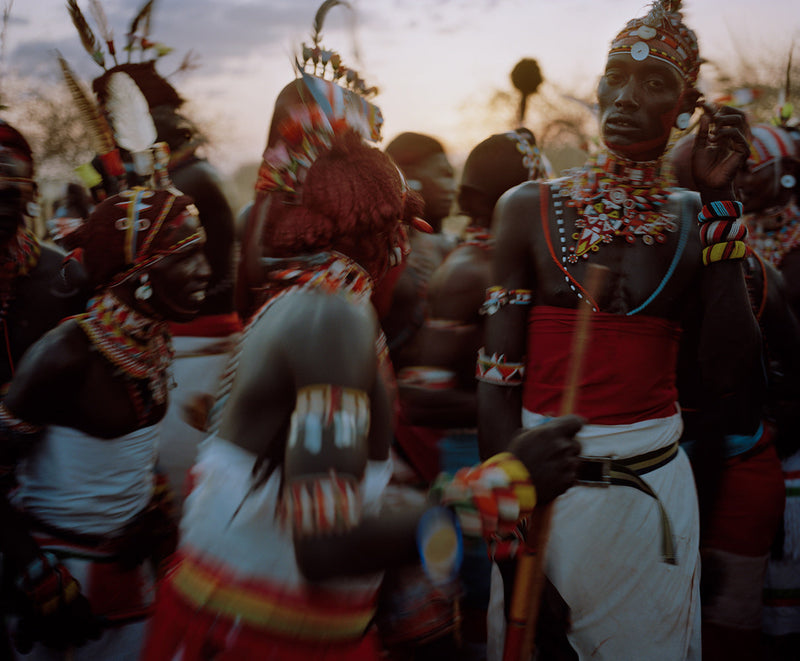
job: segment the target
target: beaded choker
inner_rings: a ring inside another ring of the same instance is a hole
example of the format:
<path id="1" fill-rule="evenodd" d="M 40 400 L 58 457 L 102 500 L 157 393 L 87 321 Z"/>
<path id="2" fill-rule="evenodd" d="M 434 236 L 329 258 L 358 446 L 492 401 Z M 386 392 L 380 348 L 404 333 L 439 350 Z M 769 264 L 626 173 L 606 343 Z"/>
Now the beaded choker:
<path id="1" fill-rule="evenodd" d="M 308 289 L 321 289 L 329 293 L 343 292 L 348 299 L 358 303 L 369 302 L 373 289 L 372 280 L 367 271 L 350 258 L 340 253 L 334 251 L 316 253 L 311 255 L 272 259 L 266 258 L 262 261 L 274 264 L 274 269 L 268 273 L 268 283 L 266 290 L 270 299 L 284 290 L 293 287 L 302 287 Z"/>
<path id="2" fill-rule="evenodd" d="M 661 160 L 642 162 L 627 161 L 607 151 L 602 151 L 587 166 L 570 172 L 555 184 L 556 195 L 565 199 L 566 205 L 578 209 L 579 216 L 575 223 L 576 232 L 572 236 L 576 244 L 570 247 L 569 263 L 576 263 L 580 257 L 587 259 L 592 252 L 597 252 L 603 243 L 609 243 L 618 235 L 632 245 L 638 237 L 647 245 L 666 242 L 666 232 L 676 232 L 675 216 L 662 210 L 668 198 L 668 179 L 663 173 Z"/>
<path id="3" fill-rule="evenodd" d="M 776 212 L 767 212 L 769 218 L 781 224 L 776 229 L 766 230 L 759 220 L 764 218 L 765 214 L 749 214 L 744 217 L 749 229 L 747 243 L 759 253 L 765 259 L 777 268 L 780 268 L 784 257 L 792 251 L 800 248 L 800 208 L 795 201 L 791 200 L 786 206 L 781 208 Z"/>
<path id="4" fill-rule="evenodd" d="M 14 237 L 11 238 L 4 254 L 0 259 L 0 319 L 4 319 L 13 297 L 15 279 L 29 274 L 37 264 L 41 253 L 41 246 L 35 235 L 24 227 L 20 227 Z"/>
<path id="5" fill-rule="evenodd" d="M 77 322 L 87 335 L 91 342 L 107 360 L 120 369 L 124 375 L 137 380 L 147 380 L 150 393 L 155 404 L 165 403 L 167 394 L 166 374 L 174 355 L 168 326 L 165 322 L 146 317 L 125 305 L 109 292 L 91 301 L 86 313 L 76 317 Z"/>

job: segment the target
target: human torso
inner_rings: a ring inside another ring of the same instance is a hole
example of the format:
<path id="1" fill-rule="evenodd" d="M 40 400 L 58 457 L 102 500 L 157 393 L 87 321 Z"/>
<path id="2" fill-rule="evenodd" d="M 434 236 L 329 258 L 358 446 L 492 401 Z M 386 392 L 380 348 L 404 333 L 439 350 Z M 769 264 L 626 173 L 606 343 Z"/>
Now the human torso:
<path id="1" fill-rule="evenodd" d="M 590 250 L 587 256 L 570 261 L 571 247 L 575 246 L 583 230 L 575 225 L 580 213 L 577 208 L 565 205 L 558 191 L 563 189 L 558 181 L 554 184 L 528 184 L 532 207 L 530 230 L 530 250 L 535 272 L 534 304 L 575 308 L 588 298 L 588 264 L 597 264 L 607 268 L 602 291 L 594 297 L 594 308 L 614 314 L 644 314 L 671 319 L 680 319 L 691 295 L 690 285 L 697 275 L 701 264 L 699 237 L 694 220 L 699 206 L 696 194 L 678 188 L 670 191 L 662 211 L 673 216 L 674 230 L 661 232 L 662 239 L 653 239 L 650 244 L 638 236 L 630 242 L 620 235 L 598 244 L 596 250 Z M 546 206 L 542 203 L 542 194 L 549 196 Z M 539 215 L 546 209 L 546 221 Z"/>

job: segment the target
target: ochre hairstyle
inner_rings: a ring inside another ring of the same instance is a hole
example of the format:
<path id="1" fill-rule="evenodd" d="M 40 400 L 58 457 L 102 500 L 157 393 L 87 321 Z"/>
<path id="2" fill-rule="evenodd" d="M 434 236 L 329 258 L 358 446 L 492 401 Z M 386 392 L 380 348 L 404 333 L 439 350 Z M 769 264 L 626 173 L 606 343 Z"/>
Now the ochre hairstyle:
<path id="1" fill-rule="evenodd" d="M 284 204 L 280 195 L 273 194 L 264 231 L 264 244 L 270 256 L 281 257 L 328 250 L 335 250 L 349 256 L 366 269 L 374 278 L 380 276 L 385 269 L 398 220 L 408 220 L 422 211 L 422 200 L 415 192 L 406 189 L 401 174 L 390 158 L 376 148 L 369 146 L 355 131 L 348 131 L 333 138 L 331 148 L 317 158 L 308 171 L 302 190 L 300 205 Z"/>

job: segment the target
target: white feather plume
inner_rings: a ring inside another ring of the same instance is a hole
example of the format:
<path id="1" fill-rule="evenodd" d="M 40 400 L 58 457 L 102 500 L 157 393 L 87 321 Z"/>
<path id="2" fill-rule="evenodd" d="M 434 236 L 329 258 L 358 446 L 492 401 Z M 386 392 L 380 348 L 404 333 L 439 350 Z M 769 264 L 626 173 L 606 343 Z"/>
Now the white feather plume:
<path id="1" fill-rule="evenodd" d="M 130 152 L 138 152 L 147 150 L 156 142 L 157 132 L 146 99 L 137 84 L 128 74 L 121 72 L 115 72 L 110 78 L 108 86 L 108 98 L 106 104 L 117 144 Z"/>

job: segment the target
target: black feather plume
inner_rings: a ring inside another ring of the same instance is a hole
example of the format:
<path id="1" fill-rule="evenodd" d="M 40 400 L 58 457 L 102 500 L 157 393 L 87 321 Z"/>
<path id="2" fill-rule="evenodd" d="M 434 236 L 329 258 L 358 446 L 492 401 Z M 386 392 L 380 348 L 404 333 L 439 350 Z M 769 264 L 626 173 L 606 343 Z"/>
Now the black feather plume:
<path id="1" fill-rule="evenodd" d="M 72 21 L 78 32 L 82 43 L 85 49 L 99 65 L 105 68 L 105 58 L 102 50 L 95 36 L 78 5 L 76 0 L 67 0 L 67 5 Z"/>
<path id="2" fill-rule="evenodd" d="M 130 56 L 133 49 L 134 42 L 137 31 L 141 22 L 144 21 L 145 32 L 149 32 L 150 17 L 154 4 L 155 0 L 147 0 L 135 16 L 130 25 L 127 37 L 128 61 L 130 61 Z"/>
<path id="3" fill-rule="evenodd" d="M 315 16 L 313 24 L 312 40 L 315 46 L 318 46 L 321 39 L 321 33 L 325 19 L 328 13 L 333 7 L 341 5 L 350 9 L 351 5 L 344 0 L 325 0 L 318 9 Z"/>

